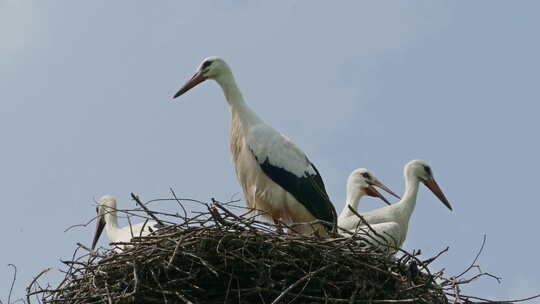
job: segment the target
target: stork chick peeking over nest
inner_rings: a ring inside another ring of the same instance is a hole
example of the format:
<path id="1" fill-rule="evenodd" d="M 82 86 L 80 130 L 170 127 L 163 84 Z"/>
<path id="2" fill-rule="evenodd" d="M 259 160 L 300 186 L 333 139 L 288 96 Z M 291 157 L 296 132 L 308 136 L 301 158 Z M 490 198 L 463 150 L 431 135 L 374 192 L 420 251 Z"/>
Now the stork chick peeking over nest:
<path id="1" fill-rule="evenodd" d="M 330 232 L 335 231 L 337 218 L 335 209 L 327 194 L 323 180 L 317 169 L 309 160 L 302 150 L 286 137 L 267 124 L 247 105 L 237 85 L 231 69 L 222 58 L 210 57 L 203 60 L 193 77 L 183 85 L 173 98 L 178 97 L 202 82 L 209 79 L 215 80 L 221 87 L 232 112 L 232 122 L 230 132 L 230 147 L 237 177 L 241 186 L 248 206 L 263 216 L 276 222 L 280 220 L 289 226 L 293 231 L 307 235 L 316 234 L 322 237 L 328 237 Z"/>
<path id="2" fill-rule="evenodd" d="M 354 233 L 359 226 L 371 238 L 380 243 L 390 246 L 393 252 L 397 248 L 401 247 L 406 239 L 409 221 L 415 207 L 420 182 L 427 186 L 448 209 L 453 210 L 447 199 L 435 180 L 431 167 L 424 160 L 412 160 L 404 166 L 405 192 L 401 200 L 395 204 L 360 214 L 369 225 L 371 227 L 366 227 L 362 220 L 356 215 L 340 216 L 339 226 Z"/>
<path id="3" fill-rule="evenodd" d="M 100 197 L 96 210 L 97 214 L 97 221 L 96 230 L 91 248 L 93 251 L 104 228 L 110 241 L 114 243 L 130 242 L 133 237 L 137 237 L 150 235 L 154 231 L 158 229 L 159 225 L 153 221 L 149 221 L 120 228 L 118 225 L 117 216 L 117 203 L 115 197 L 108 195 Z M 128 245 L 120 245 L 120 249 L 126 249 Z"/>
<path id="4" fill-rule="evenodd" d="M 368 196 L 377 197 L 384 201 L 387 205 L 391 205 L 390 202 L 374 187 L 378 187 L 399 199 L 401 198 L 376 178 L 372 172 L 364 168 L 359 168 L 352 171 L 347 180 L 347 188 L 346 186 L 347 193 L 345 205 L 341 213 L 338 218 L 338 225 L 340 228 L 344 228 L 357 227 L 359 218 L 358 216 L 351 211 L 351 207 L 354 211 L 358 211 L 359 207 L 359 203 L 363 196 L 367 195 Z"/>

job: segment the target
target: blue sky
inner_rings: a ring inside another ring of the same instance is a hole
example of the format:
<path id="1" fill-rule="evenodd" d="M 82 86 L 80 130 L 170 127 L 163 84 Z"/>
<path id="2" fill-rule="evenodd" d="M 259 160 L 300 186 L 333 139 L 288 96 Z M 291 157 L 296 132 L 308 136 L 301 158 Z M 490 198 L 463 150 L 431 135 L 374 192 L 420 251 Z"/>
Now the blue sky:
<path id="1" fill-rule="evenodd" d="M 63 230 L 69 226 L 85 222 L 94 216 L 94 199 L 106 193 L 118 196 L 120 207 L 132 207 L 128 193 L 136 192 L 146 199 L 169 196 L 169 186 L 184 197 L 206 200 L 212 197 L 225 200 L 240 192 L 228 152 L 229 111 L 218 85 L 206 82 L 174 102 L 169 98 L 190 77 L 204 56 L 219 55 L 229 62 L 248 103 L 271 125 L 293 139 L 318 167 L 338 210 L 343 209 L 346 176 L 355 168 L 366 167 L 397 192 L 403 192 L 402 167 L 409 159 L 427 159 L 454 209 L 451 213 L 426 189 L 422 189 L 410 225 L 406 249 L 421 248 L 426 258 L 449 245 L 451 250 L 434 265 L 434 269 L 445 267 L 448 274 L 457 274 L 471 262 L 485 233 L 488 241 L 479 262 L 482 269 L 503 277 L 502 285 L 487 279 L 467 287 L 468 294 L 503 299 L 540 294 L 538 223 L 537 173 L 540 169 L 538 136 L 540 45 L 538 37 L 540 3 L 533 1 L 350 1 L 337 4 L 324 1 L 200 1 L 187 3 L 175 1 L 95 1 L 91 2 L 0 0 L 0 134 L 2 139 L 0 181 L 3 186 L 3 216 L 0 224 L 5 246 L 0 255 L 0 299 L 7 299 L 11 275 L 7 263 L 16 264 L 19 271 L 14 296 L 21 297 L 33 276 L 46 267 L 61 267 L 59 260 L 70 257 L 77 241 L 90 244 L 94 227 Z M 361 210 L 381 207 L 383 203 L 369 198 L 362 201 Z M 56 284 L 61 275 L 55 270 L 41 281 Z M 162 205 L 162 210 L 175 210 L 175 205 Z"/>

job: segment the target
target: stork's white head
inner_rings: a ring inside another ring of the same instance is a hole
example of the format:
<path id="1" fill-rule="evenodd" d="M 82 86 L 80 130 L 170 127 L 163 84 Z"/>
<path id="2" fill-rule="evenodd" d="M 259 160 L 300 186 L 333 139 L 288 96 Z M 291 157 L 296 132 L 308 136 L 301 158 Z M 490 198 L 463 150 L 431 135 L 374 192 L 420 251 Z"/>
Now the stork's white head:
<path id="1" fill-rule="evenodd" d="M 407 174 L 411 175 L 417 178 L 421 181 L 429 180 L 429 179 L 433 177 L 432 171 L 431 168 L 427 162 L 423 160 L 411 160 L 405 167 L 404 173 Z"/>
<path id="2" fill-rule="evenodd" d="M 411 177 L 417 179 L 429 188 L 441 201 L 446 207 L 452 210 L 451 206 L 447 199 L 435 180 L 432 169 L 426 161 L 420 160 L 413 160 L 406 164 L 404 169 L 404 173 L 406 178 Z"/>
<path id="3" fill-rule="evenodd" d="M 106 213 L 114 213 L 117 205 L 115 197 L 111 195 L 104 195 L 99 199 L 98 204 L 96 208 L 97 217 L 96 222 L 97 222 L 96 226 L 96 230 L 91 248 L 94 249 L 101 234 L 106 224 Z"/>
<path id="4" fill-rule="evenodd" d="M 231 74 L 231 70 L 224 60 L 218 57 L 213 56 L 204 59 L 191 79 L 186 82 L 181 88 L 172 98 L 175 98 L 180 96 L 189 90 L 207 79 L 211 79 L 218 80 L 225 75 L 228 76 Z"/>
<path id="5" fill-rule="evenodd" d="M 117 202 L 115 197 L 111 195 L 105 195 L 100 198 L 98 202 L 98 206 L 96 208 L 96 213 L 97 211 L 99 217 L 104 217 L 107 212 L 112 212 L 110 211 L 116 210 Z"/>
<path id="6" fill-rule="evenodd" d="M 359 196 L 366 195 L 381 198 L 386 204 L 390 205 L 389 201 L 380 193 L 375 189 L 375 186 L 380 188 L 392 195 L 398 198 L 400 197 L 383 184 L 368 170 L 364 168 L 360 168 L 353 171 L 348 178 L 347 183 L 347 191 L 348 195 L 355 195 Z"/>

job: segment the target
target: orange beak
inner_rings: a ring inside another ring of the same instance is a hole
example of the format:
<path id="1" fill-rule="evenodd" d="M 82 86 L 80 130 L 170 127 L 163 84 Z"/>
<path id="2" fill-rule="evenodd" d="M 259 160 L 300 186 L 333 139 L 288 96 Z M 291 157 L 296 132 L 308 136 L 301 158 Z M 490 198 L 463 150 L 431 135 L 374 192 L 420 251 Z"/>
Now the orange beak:
<path id="1" fill-rule="evenodd" d="M 441 201 L 445 206 L 451 210 L 453 210 L 450 204 L 442 191 L 435 180 L 436 179 L 431 178 L 430 180 L 424 181 L 423 182 Z"/>
<path id="2" fill-rule="evenodd" d="M 376 180 L 372 182 L 371 181 L 370 185 L 375 186 L 376 186 L 382 189 L 388 193 L 399 199 L 401 199 L 399 195 L 395 194 L 392 190 L 380 182 L 381 181 Z"/>
<path id="3" fill-rule="evenodd" d="M 191 89 L 207 79 L 203 76 L 201 72 L 199 71 L 193 75 L 191 79 L 187 81 L 173 97 L 173 99 L 178 97 L 180 96 Z"/>
<path id="4" fill-rule="evenodd" d="M 371 185 L 363 189 L 365 190 L 366 195 L 374 197 L 377 197 L 384 201 L 387 205 L 391 205 L 391 203 L 379 192 L 372 186 Z"/>
<path id="5" fill-rule="evenodd" d="M 367 196 L 377 197 L 383 200 L 386 204 L 391 205 L 391 203 L 379 192 L 375 189 L 375 186 L 380 188 L 392 195 L 398 198 L 401 198 L 390 189 L 379 181 L 375 180 L 376 181 L 368 181 L 369 186 L 364 189 Z"/>

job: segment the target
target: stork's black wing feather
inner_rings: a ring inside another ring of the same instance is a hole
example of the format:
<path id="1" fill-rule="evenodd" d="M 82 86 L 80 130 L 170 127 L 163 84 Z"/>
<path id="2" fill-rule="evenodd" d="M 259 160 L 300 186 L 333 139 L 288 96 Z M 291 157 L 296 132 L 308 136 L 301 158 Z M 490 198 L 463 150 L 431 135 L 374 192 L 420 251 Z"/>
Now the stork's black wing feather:
<path id="1" fill-rule="evenodd" d="M 309 174 L 307 171 L 301 178 L 283 168 L 271 164 L 267 157 L 264 161 L 258 160 L 255 154 L 254 155 L 262 170 L 269 178 L 288 192 L 299 202 L 316 218 L 323 221 L 329 231 L 334 231 L 337 220 L 337 215 L 335 209 L 328 196 L 325 189 L 324 183 L 318 171 L 313 164 L 309 163 L 315 170 L 316 174 Z"/>

